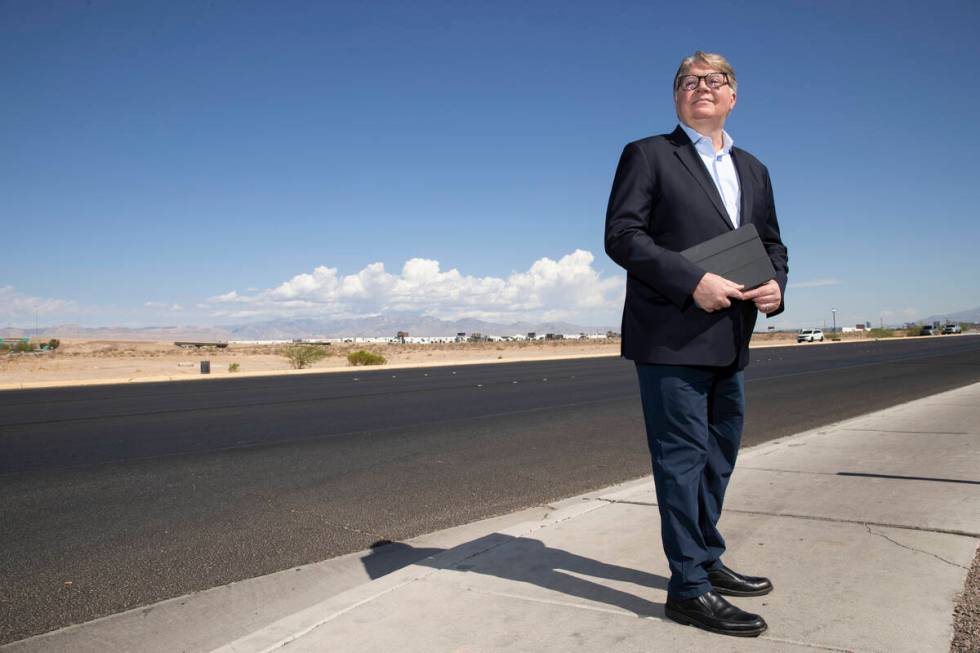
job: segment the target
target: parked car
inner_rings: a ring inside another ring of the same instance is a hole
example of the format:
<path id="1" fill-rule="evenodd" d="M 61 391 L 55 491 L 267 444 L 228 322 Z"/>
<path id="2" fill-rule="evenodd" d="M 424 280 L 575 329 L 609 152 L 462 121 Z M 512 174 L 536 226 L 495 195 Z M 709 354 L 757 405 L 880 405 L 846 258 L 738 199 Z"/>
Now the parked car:
<path id="1" fill-rule="evenodd" d="M 938 330 L 934 327 L 930 325 L 926 325 L 921 328 L 919 335 L 922 336 L 930 336 L 938 334 Z"/>
<path id="2" fill-rule="evenodd" d="M 959 324 L 948 324 L 943 327 L 942 334 L 958 334 L 962 332 L 962 330 Z"/>
<path id="3" fill-rule="evenodd" d="M 818 329 L 801 329 L 797 338 L 798 343 L 805 342 L 815 342 L 824 340 L 824 336 L 822 330 Z"/>

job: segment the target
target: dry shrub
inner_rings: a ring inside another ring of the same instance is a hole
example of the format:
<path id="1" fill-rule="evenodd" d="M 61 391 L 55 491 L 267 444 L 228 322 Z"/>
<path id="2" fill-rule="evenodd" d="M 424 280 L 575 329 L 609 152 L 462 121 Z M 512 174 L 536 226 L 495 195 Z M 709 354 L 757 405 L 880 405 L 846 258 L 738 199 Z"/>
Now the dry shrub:
<path id="1" fill-rule="evenodd" d="M 295 369 L 301 369 L 309 367 L 317 362 L 327 356 L 327 352 L 323 347 L 316 345 L 296 345 L 283 348 L 281 355 L 287 358 L 291 366 Z"/>
<path id="2" fill-rule="evenodd" d="M 347 354 L 348 363 L 353 366 L 366 365 L 383 365 L 388 361 L 384 356 L 363 350 L 355 351 Z"/>

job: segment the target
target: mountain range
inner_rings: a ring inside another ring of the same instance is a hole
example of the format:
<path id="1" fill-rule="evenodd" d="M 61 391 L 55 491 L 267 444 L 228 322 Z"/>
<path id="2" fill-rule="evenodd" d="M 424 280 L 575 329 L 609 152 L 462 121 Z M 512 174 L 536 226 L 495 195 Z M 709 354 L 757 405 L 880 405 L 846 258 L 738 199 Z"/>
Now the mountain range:
<path id="1" fill-rule="evenodd" d="M 39 327 L 37 336 L 41 338 L 59 338 L 166 341 L 179 340 L 231 341 L 240 340 L 286 340 L 310 338 L 369 337 L 394 337 L 400 330 L 414 336 L 453 336 L 459 333 L 493 335 L 513 335 L 531 332 L 568 334 L 618 332 L 619 325 L 585 326 L 560 321 L 540 322 L 525 321 L 506 324 L 473 319 L 449 321 L 414 313 L 392 313 L 383 315 L 346 319 L 280 319 L 221 326 L 180 325 L 141 327 L 84 327 L 72 324 L 64 324 Z M 917 323 L 950 322 L 967 322 L 980 323 L 980 307 L 974 309 L 944 314 L 933 315 L 916 320 Z M 8 327 L 0 328 L 0 337 L 18 337 L 34 333 L 32 328 Z"/>
<path id="2" fill-rule="evenodd" d="M 980 307 L 977 308 L 953 313 L 934 315 L 918 320 L 917 322 L 927 324 L 938 322 L 942 323 L 947 322 L 961 322 L 980 323 Z"/>
<path id="3" fill-rule="evenodd" d="M 465 319 L 449 321 L 419 314 L 400 313 L 339 320 L 317 319 L 282 319 L 223 326 L 197 326 L 191 325 L 136 327 L 85 327 L 67 324 L 40 327 L 37 336 L 43 338 L 64 338 L 165 341 L 170 340 L 286 340 L 306 338 L 373 337 L 394 337 L 399 330 L 415 336 L 454 336 L 459 333 L 491 335 L 506 335 L 525 334 L 529 332 L 569 334 L 619 332 L 619 326 L 583 326 L 565 322 L 518 322 L 507 324 L 488 322 L 476 319 Z M 32 333 L 33 329 L 6 327 L 0 329 L 0 337 L 16 337 Z"/>

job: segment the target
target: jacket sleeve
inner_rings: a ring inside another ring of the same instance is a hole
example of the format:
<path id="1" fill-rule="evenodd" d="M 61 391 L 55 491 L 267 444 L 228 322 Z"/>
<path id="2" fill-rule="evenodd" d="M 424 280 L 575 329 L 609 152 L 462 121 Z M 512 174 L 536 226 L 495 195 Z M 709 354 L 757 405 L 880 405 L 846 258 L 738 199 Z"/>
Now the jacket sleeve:
<path id="1" fill-rule="evenodd" d="M 619 162 L 610 194 L 605 223 L 605 250 L 609 257 L 629 273 L 664 296 L 677 306 L 683 308 L 706 272 L 676 251 L 667 250 L 656 244 L 650 234 L 652 214 L 659 194 L 657 177 L 641 148 L 635 143 L 630 143 L 624 149 Z"/>
<path id="2" fill-rule="evenodd" d="M 788 275 L 788 251 L 781 239 L 779 227 L 775 209 L 774 196 L 768 170 L 764 168 L 765 187 L 768 217 L 760 232 L 761 239 L 775 270 L 775 279 L 781 291 L 781 302 L 779 307 L 765 316 L 773 317 L 783 312 L 785 308 L 785 297 Z"/>

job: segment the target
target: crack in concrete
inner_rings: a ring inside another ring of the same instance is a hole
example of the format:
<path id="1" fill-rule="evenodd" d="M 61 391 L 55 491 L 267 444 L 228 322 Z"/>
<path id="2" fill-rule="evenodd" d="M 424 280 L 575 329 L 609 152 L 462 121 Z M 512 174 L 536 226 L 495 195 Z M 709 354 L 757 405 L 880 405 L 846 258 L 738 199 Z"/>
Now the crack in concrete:
<path id="1" fill-rule="evenodd" d="M 869 534 L 877 535 L 890 542 L 902 548 L 927 555 L 931 556 L 943 562 L 952 566 L 966 570 L 967 567 L 948 560 L 936 554 L 913 547 L 902 544 L 882 533 L 871 530 L 871 525 L 865 524 Z"/>

